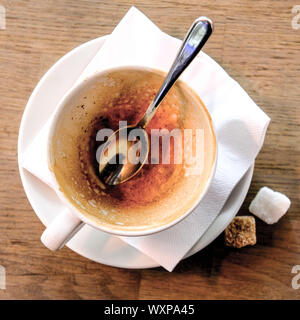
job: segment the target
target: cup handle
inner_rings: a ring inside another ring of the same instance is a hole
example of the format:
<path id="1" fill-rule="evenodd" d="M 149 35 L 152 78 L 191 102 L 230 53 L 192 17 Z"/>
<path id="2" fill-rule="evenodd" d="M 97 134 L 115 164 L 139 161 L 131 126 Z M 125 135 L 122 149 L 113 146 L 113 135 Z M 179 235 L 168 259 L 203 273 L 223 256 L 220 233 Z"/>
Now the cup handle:
<path id="1" fill-rule="evenodd" d="M 41 236 L 41 240 L 44 245 L 51 250 L 55 251 L 62 248 L 81 228 L 85 223 L 73 214 L 67 209 L 64 209 L 64 211 L 55 217 L 53 221 L 50 223 Z"/>

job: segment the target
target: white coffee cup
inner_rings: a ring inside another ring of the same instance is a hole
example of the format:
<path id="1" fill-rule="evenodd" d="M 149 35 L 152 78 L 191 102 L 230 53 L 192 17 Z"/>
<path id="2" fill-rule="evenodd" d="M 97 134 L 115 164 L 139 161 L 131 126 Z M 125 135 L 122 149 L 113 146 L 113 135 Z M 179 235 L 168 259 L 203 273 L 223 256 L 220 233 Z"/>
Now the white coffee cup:
<path id="1" fill-rule="evenodd" d="M 46 247 L 52 250 L 56 250 L 60 248 L 75 235 L 84 224 L 87 224 L 101 231 L 120 236 L 143 236 L 159 232 L 171 227 L 189 215 L 200 202 L 206 193 L 213 179 L 215 173 L 217 157 L 217 143 L 215 143 L 215 147 L 214 162 L 211 169 L 209 177 L 206 182 L 205 187 L 199 196 L 190 208 L 177 218 L 169 223 L 156 227 L 143 230 L 118 230 L 101 225 L 90 219 L 81 212 L 69 201 L 61 190 L 56 178 L 52 170 L 53 155 L 51 145 L 52 138 L 55 132 L 56 126 L 57 123 L 64 113 L 65 107 L 84 91 L 92 87 L 96 80 L 98 81 L 109 70 L 105 70 L 94 74 L 78 84 L 69 90 L 59 103 L 51 119 L 50 127 L 47 144 L 48 144 L 48 152 L 47 156 L 48 160 L 48 165 L 50 169 L 55 190 L 60 199 L 65 205 L 65 210 L 57 216 L 54 219 L 42 234 L 41 240 Z M 132 67 L 130 68 L 145 70 L 150 70 L 142 67 Z M 112 70 L 116 70 L 129 67 L 123 67 L 121 68 L 110 69 Z"/>

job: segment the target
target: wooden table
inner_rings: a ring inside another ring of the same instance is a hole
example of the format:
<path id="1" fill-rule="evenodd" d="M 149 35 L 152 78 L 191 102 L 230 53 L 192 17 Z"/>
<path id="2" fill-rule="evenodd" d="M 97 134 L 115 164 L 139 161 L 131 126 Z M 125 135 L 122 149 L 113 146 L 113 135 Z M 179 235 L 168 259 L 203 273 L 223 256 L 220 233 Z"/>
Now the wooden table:
<path id="1" fill-rule="evenodd" d="M 300 263 L 300 204 L 299 200 L 300 154 L 299 124 L 300 126 L 300 30 L 292 29 L 291 20 L 295 15 L 291 11 L 297 1 L 205 0 L 187 0 L 161 1 L 155 0 L 121 1 L 77 1 L 67 0 L 61 1 L 1 0 L 0 4 L 6 8 L 6 30 L 0 30 L 0 160 L 0 264 L 6 268 L 6 290 L 0 290 L 1 299 L 188 299 L 300 299 L 300 291 L 292 288 L 292 267 Z M 55 253 L 50 252 L 41 243 L 39 239 L 44 227 L 34 213 L 26 197 L 19 177 L 17 161 L 17 141 L 19 124 L 29 96 L 43 74 L 63 55 L 83 42 L 110 33 L 133 3 L 163 30 L 175 37 L 182 38 L 193 19 L 200 15 L 207 15 L 215 21 L 215 33 L 204 50 L 224 67 L 226 71 L 242 85 L 253 99 L 272 119 L 263 148 L 257 159 L 251 188 L 240 213 L 247 214 L 249 204 L 260 187 L 266 185 L 288 195 L 293 203 L 287 215 L 275 225 L 268 225 L 257 219 L 258 245 L 237 250 L 226 248 L 223 243 L 223 234 L 204 250 L 180 263 L 171 274 L 161 268 L 145 270 L 125 270 L 94 263 L 76 254 L 67 248 Z"/>

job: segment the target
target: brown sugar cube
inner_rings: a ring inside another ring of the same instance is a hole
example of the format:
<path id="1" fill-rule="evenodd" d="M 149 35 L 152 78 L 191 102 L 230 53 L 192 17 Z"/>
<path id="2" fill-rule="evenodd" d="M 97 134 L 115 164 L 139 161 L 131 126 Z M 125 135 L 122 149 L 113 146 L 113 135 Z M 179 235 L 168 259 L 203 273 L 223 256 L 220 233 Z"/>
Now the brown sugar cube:
<path id="1" fill-rule="evenodd" d="M 249 245 L 256 245 L 256 229 L 255 218 L 251 216 L 239 216 L 234 218 L 230 224 L 225 230 L 225 244 L 231 247 L 240 248 Z"/>

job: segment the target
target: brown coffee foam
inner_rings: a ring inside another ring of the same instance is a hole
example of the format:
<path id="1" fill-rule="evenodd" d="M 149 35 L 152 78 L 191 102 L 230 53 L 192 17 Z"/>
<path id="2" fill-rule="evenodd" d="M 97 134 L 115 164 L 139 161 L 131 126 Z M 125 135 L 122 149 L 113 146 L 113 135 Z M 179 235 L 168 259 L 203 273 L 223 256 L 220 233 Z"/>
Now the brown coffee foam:
<path id="1" fill-rule="evenodd" d="M 146 164 L 138 175 L 121 185 L 103 190 L 97 174 L 97 163 L 95 159 L 95 152 L 99 144 L 95 142 L 96 131 L 104 127 L 109 127 L 114 130 L 118 129 L 118 120 L 128 120 L 128 124 L 135 124 L 142 116 L 164 79 L 163 73 L 156 71 L 121 69 L 100 77 L 89 87 L 80 92 L 65 108 L 56 126 L 51 149 L 55 159 L 53 170 L 62 191 L 69 200 L 79 211 L 99 225 L 121 230 L 142 230 L 156 227 L 167 224 L 185 213 L 195 202 L 203 190 L 210 175 L 214 160 L 216 143 L 209 115 L 198 96 L 184 82 L 178 81 L 168 94 L 154 117 L 147 128 L 148 133 L 153 128 L 161 129 L 166 128 L 170 130 L 174 128 L 203 128 L 205 135 L 205 159 L 203 172 L 192 176 L 186 176 L 186 170 L 185 165 L 156 165 Z"/>

